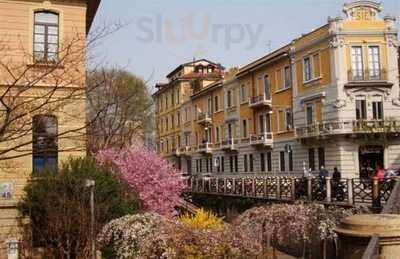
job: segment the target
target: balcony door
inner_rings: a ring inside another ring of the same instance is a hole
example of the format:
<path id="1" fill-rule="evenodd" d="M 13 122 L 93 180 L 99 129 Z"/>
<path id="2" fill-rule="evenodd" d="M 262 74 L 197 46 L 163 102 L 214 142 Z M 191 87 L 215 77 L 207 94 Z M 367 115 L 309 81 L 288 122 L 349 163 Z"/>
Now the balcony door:
<path id="1" fill-rule="evenodd" d="M 265 76 L 264 77 L 264 91 L 263 95 L 264 94 L 266 99 L 269 100 L 270 98 L 270 85 L 269 76 L 267 75 Z"/>
<path id="2" fill-rule="evenodd" d="M 353 46 L 352 49 L 352 56 L 351 54 L 352 62 L 352 80 L 361 80 L 364 78 L 363 69 L 363 58 L 362 47 L 360 46 Z"/>
<path id="3" fill-rule="evenodd" d="M 259 134 L 262 134 L 271 132 L 271 127 L 270 114 L 260 114 L 259 117 Z"/>

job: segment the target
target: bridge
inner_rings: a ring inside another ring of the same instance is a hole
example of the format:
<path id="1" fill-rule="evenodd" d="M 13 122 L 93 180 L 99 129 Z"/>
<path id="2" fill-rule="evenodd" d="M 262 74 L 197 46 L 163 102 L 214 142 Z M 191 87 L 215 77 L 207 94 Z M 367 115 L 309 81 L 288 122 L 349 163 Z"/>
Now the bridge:
<path id="1" fill-rule="evenodd" d="M 397 179 L 386 179 L 381 181 L 377 178 L 367 179 L 341 179 L 337 182 L 328 177 L 323 184 L 318 178 L 312 177 L 305 178 L 297 177 L 274 177 L 262 176 L 240 177 L 206 177 L 193 176 L 186 178 L 187 188 L 187 192 L 193 194 L 201 194 L 240 198 L 253 199 L 263 202 L 293 202 L 298 201 L 315 202 L 324 204 L 348 207 L 359 206 L 368 206 L 377 209 L 381 209 L 383 205 L 387 202 Z"/>

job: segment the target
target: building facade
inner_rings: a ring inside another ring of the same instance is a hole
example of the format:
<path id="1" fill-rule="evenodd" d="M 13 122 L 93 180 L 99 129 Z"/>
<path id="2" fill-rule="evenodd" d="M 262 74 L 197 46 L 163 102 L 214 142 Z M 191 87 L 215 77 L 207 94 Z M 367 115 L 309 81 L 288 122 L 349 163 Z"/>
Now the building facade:
<path id="1" fill-rule="evenodd" d="M 20 218 L 16 206 L 23 194 L 24 187 L 29 180 L 43 169 L 55 169 L 69 157 L 80 157 L 86 155 L 85 127 L 86 123 L 85 85 L 86 79 L 86 38 L 99 4 L 100 0 L 53 1 L 19 0 L 0 0 L 0 43 L 1 57 L 0 80 L 1 102 L 0 173 L 0 258 L 18 258 L 18 247 L 21 240 Z"/>
<path id="2" fill-rule="evenodd" d="M 200 89 L 188 88 L 189 96 L 184 108 L 199 116 L 191 117 L 184 131 L 174 131 L 176 139 L 190 139 L 186 142 L 176 141 L 174 148 L 179 150 L 183 148 L 185 152 L 173 153 L 167 152 L 158 144 L 159 151 L 164 157 L 173 156 L 176 162 L 185 158 L 189 167 L 179 167 L 186 173 L 195 175 L 213 174 L 238 176 L 266 174 L 277 175 L 302 175 L 305 170 L 316 172 L 323 166 L 332 172 L 334 167 L 338 168 L 344 177 L 369 177 L 376 167 L 393 168 L 400 167 L 400 110 L 398 40 L 394 17 L 381 15 L 382 5 L 374 1 L 353 1 L 343 6 L 344 17 L 328 18 L 328 23 L 294 40 L 289 44 L 242 67 L 231 76 L 224 72 L 222 79 L 206 85 Z M 157 104 L 160 99 L 161 87 L 154 96 Z M 163 135 L 158 132 L 159 142 Z"/>

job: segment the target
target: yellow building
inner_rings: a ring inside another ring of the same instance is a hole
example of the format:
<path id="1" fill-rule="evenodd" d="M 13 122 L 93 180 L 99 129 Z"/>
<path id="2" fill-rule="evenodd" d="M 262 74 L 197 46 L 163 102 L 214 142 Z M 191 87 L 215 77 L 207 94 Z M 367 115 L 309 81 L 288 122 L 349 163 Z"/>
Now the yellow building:
<path id="1" fill-rule="evenodd" d="M 86 37 L 101 0 L 79 1 L 0 0 L 0 49 L 2 54 L 0 58 L 0 90 L 3 95 L 0 118 L 2 131 L 0 145 L 1 154 L 0 162 L 0 258 L 17 258 L 15 248 L 20 238 L 20 232 L 17 225 L 18 214 L 16 208 L 17 202 L 23 194 L 23 188 L 32 175 L 45 168 L 57 168 L 59 164 L 70 156 L 86 156 L 85 132 L 86 118 L 85 91 L 86 69 Z"/>
<path id="2" fill-rule="evenodd" d="M 329 18 L 328 23 L 298 38 L 294 39 L 288 44 L 240 68 L 233 77 L 227 77 L 199 91 L 194 90 L 190 102 L 186 103 L 187 109 L 193 109 L 198 117 L 192 120 L 192 131 L 186 131 L 186 135 L 191 135 L 194 140 L 186 149 L 192 151 L 186 153 L 185 160 L 192 160 L 191 169 L 183 172 L 195 174 L 247 175 L 252 174 L 299 175 L 307 171 L 317 172 L 324 165 L 331 173 L 334 167 L 338 167 L 344 177 L 367 177 L 378 165 L 387 168 L 400 166 L 400 116 L 398 112 L 400 108 L 398 53 L 398 40 L 394 17 L 387 16 L 381 17 L 382 5 L 374 1 L 353 1 L 343 6 L 344 17 Z M 218 110 L 214 107 L 218 101 Z"/>

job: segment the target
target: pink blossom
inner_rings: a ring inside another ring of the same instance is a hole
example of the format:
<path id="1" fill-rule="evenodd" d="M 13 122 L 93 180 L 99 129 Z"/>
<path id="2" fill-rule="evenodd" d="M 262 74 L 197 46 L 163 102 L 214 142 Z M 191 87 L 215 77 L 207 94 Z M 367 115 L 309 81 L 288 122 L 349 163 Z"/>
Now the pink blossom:
<path id="1" fill-rule="evenodd" d="M 153 151 L 143 146 L 130 146 L 121 150 L 109 149 L 101 151 L 97 154 L 97 160 L 103 165 L 113 168 L 118 174 L 122 180 L 126 182 L 131 189 L 136 192 L 144 207 L 149 210 L 164 215 L 173 215 L 181 194 L 185 187 L 179 171 L 173 167 L 173 165 L 167 161 L 162 159 Z"/>

